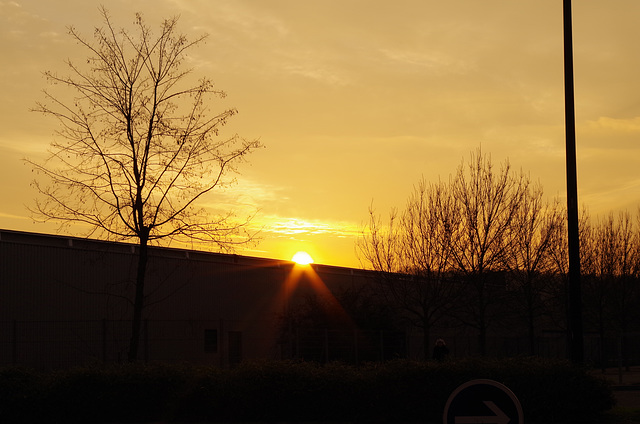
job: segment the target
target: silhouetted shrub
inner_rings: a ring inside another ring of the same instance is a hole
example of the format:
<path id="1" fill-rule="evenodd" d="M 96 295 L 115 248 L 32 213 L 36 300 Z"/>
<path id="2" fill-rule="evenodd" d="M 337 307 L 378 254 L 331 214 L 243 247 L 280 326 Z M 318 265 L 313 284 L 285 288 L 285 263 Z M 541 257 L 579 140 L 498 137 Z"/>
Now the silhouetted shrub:
<path id="1" fill-rule="evenodd" d="M 27 418 L 29 422 L 33 413 L 34 405 L 42 405 L 42 391 L 41 376 L 33 371 L 20 368 L 9 368 L 7 369 L 0 369 L 0 422 L 6 423 L 13 422 L 20 422 Z"/>
<path id="2" fill-rule="evenodd" d="M 402 360 L 365 364 L 359 367 L 337 363 L 321 364 L 309 362 L 279 361 L 248 362 L 231 369 L 207 367 L 164 365 L 127 365 L 82 368 L 46 373 L 12 369 L 0 370 L 0 422 L 149 422 L 153 421 L 210 422 L 299 422 L 303 421 L 378 422 L 441 422 L 443 410 L 449 395 L 461 384 L 472 379 L 483 378 L 496 380 L 508 386 L 520 400 L 527 421 L 548 422 L 581 422 L 598 417 L 614 405 L 610 386 L 603 380 L 590 376 L 587 369 L 559 361 L 524 358 L 501 360 L 481 360 L 477 359 L 440 363 L 427 363 Z"/>

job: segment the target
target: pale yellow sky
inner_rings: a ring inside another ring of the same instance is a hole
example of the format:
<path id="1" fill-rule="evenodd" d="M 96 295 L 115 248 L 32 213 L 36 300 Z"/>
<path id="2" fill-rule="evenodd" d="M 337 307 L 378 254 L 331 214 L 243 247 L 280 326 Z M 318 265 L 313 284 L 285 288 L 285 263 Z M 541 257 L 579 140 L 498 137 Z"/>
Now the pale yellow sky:
<path id="1" fill-rule="evenodd" d="M 224 130 L 250 138 L 259 138 L 267 147 L 254 153 L 242 170 L 236 190 L 209 201 L 234 203 L 240 211 L 260 208 L 254 223 L 263 227 L 261 244 L 241 254 L 290 259 L 297 250 L 307 250 L 317 263 L 356 267 L 355 240 L 372 201 L 380 213 L 403 205 L 418 179 L 447 178 L 470 152 L 480 146 L 498 162 L 506 158 L 542 183 L 548 196 L 565 195 L 562 35 L 562 0 L 417 0 L 411 1 L 335 0 L 112 0 L 104 2 L 118 26 L 131 24 L 138 10 L 154 28 L 162 18 L 180 14 L 180 29 L 187 34 L 209 33 L 208 43 L 192 51 L 191 62 L 196 74 L 207 75 L 229 95 L 218 108 L 235 106 L 240 112 Z M 597 215 L 625 208 L 634 212 L 640 204 L 640 3 L 636 0 L 574 0 L 574 27 L 579 201 Z M 44 151 L 56 127 L 54 122 L 29 110 L 41 97 L 40 90 L 47 87 L 41 71 L 63 69 L 64 58 L 81 60 L 88 55 L 65 35 L 65 27 L 72 24 L 89 37 L 100 20 L 97 0 L 0 0 L 0 228 L 52 233 L 54 226 L 32 223 L 24 205 L 32 203 L 31 172 L 21 157 L 37 158 Z"/>

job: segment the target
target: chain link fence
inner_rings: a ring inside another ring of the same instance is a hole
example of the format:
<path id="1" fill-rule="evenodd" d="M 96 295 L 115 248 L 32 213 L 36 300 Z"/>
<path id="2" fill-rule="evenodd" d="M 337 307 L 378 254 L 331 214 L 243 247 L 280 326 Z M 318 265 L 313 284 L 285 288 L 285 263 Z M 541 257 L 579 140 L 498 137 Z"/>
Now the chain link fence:
<path id="1" fill-rule="evenodd" d="M 413 328 L 405 331 L 307 328 L 291 328 L 283 332 L 275 321 L 256 330 L 242 321 L 222 320 L 144 320 L 139 352 L 141 360 L 221 366 L 233 366 L 246 359 L 296 359 L 323 362 L 339 361 L 352 364 L 401 358 L 425 359 L 425 349 L 420 332 Z M 41 369 L 55 369 L 95 363 L 118 363 L 127 361 L 131 322 L 126 320 L 104 320 L 79 321 L 0 321 L 0 366 L 20 366 Z M 640 364 L 640 333 L 630 333 L 624 335 L 600 337 L 594 334 L 585 334 L 585 357 L 592 365 L 605 367 Z M 489 356 L 498 357 L 523 356 L 530 355 L 529 341 L 524 337 L 488 337 Z M 536 340 L 536 355 L 549 358 L 566 358 L 566 337 L 561 332 L 539 336 Z M 445 338 L 452 358 L 476 356 L 478 351 L 478 339 L 472 335 L 451 335 Z M 273 331 L 265 333 L 270 324 Z M 427 346 L 427 358 L 432 347 Z"/>

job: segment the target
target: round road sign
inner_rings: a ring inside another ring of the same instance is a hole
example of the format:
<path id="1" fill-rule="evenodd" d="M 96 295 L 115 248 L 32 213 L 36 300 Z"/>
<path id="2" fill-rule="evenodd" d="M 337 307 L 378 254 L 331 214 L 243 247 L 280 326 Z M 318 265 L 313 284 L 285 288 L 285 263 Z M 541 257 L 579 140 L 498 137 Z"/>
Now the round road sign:
<path id="1" fill-rule="evenodd" d="M 521 406 L 518 399 L 510 389 L 498 382 L 486 379 L 479 379 L 466 382 L 457 388 L 450 396 L 446 404 L 443 416 L 443 424 L 475 424 L 479 423 L 492 424 L 523 424 L 523 415 Z"/>

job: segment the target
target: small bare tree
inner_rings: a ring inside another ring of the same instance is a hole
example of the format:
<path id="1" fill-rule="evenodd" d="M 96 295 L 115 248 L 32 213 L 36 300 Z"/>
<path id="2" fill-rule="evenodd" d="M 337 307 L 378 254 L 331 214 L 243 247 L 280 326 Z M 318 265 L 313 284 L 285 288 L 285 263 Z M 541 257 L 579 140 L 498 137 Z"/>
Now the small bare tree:
<path id="1" fill-rule="evenodd" d="M 235 243 L 247 242 L 249 234 L 239 234 L 251 217 L 237 221 L 230 211 L 216 211 L 212 214 L 198 204 L 206 195 L 231 183 L 227 176 L 251 152 L 260 146 L 259 140 L 248 141 L 236 136 L 220 139 L 219 130 L 237 110 L 229 108 L 220 113 L 210 113 L 209 98 L 226 96 L 207 77 L 189 84 L 190 69 L 184 67 L 187 51 L 202 42 L 205 35 L 191 41 L 177 31 L 177 17 L 163 21 L 158 35 L 152 33 L 140 14 L 136 15 L 135 34 L 114 27 L 106 10 L 101 8 L 104 27 L 95 29 L 93 41 L 85 38 L 71 26 L 69 35 L 88 50 L 89 56 L 83 66 L 67 60 L 70 76 L 45 73 L 49 81 L 70 90 L 73 96 L 54 95 L 45 90 L 45 99 L 35 110 L 58 119 L 61 128 L 46 161 L 39 163 L 28 161 L 40 175 L 49 179 L 46 183 L 35 180 L 34 185 L 41 195 L 33 209 L 36 218 L 58 221 L 62 227 L 78 223 L 89 229 L 87 234 L 122 240 L 135 240 L 140 247 L 133 305 L 132 329 L 128 357 L 131 362 L 137 360 L 142 314 L 145 303 L 145 279 L 149 242 L 183 237 L 211 243 L 221 249 L 231 249 Z"/>
<path id="2" fill-rule="evenodd" d="M 451 191 L 450 184 L 440 181 L 431 185 L 421 180 L 408 201 L 402 219 L 403 237 L 402 241 L 405 272 L 413 276 L 414 283 L 411 300 L 415 305 L 414 315 L 420 318 L 418 324 L 423 330 L 423 338 L 426 348 L 430 339 L 431 329 L 449 314 L 459 297 L 462 286 L 454 279 L 452 274 L 453 246 L 452 242 L 453 232 L 460 220 L 460 214 Z"/>
<path id="3" fill-rule="evenodd" d="M 452 230 L 456 224 L 458 217 L 448 185 L 442 182 L 435 184 L 428 184 L 422 179 L 410 197 L 404 210 L 400 216 L 394 210 L 390 215 L 388 225 L 384 224 L 371 207 L 369 224 L 363 231 L 357 245 L 361 256 L 366 264 L 378 272 L 378 281 L 381 292 L 387 300 L 403 309 L 411 323 L 423 331 L 424 355 L 427 359 L 431 329 L 446 316 L 456 299 L 460 286 L 451 281 L 449 272 L 451 265 L 451 242 Z"/>
<path id="4" fill-rule="evenodd" d="M 376 212 L 372 204 L 369 208 L 369 222 L 362 231 L 362 236 L 358 239 L 356 244 L 359 255 L 365 264 L 383 276 L 390 274 L 402 272 L 403 267 L 402 258 L 401 235 L 398 222 L 398 213 L 395 208 L 390 212 L 388 224 L 385 224 L 382 219 Z"/>
<path id="5" fill-rule="evenodd" d="M 612 213 L 601 219 L 596 219 L 590 234 L 590 246 L 591 260 L 584 269 L 585 277 L 585 301 L 587 314 L 600 335 L 602 360 L 606 360 L 607 351 L 605 338 L 613 329 L 620 338 L 621 345 L 624 349 L 624 338 L 632 323 L 639 318 L 637 310 L 638 298 L 640 294 L 636 272 L 638 260 L 637 256 L 638 233 L 631 215 L 627 212 L 621 212 L 616 216 Z"/>
<path id="6" fill-rule="evenodd" d="M 512 281 L 513 300 L 517 306 L 515 310 L 517 316 L 523 320 L 528 330 L 530 354 L 536 354 L 535 335 L 536 321 L 548 311 L 549 289 L 553 279 L 552 275 L 555 268 L 552 253 L 555 243 L 559 236 L 559 232 L 563 229 L 564 211 L 557 201 L 548 202 L 543 199 L 543 191 L 541 185 L 537 184 L 526 190 L 513 221 L 513 242 L 511 251 L 506 259 Z"/>
<path id="7" fill-rule="evenodd" d="M 514 242 L 516 234 L 513 230 L 513 224 L 524 196 L 529 186 L 529 179 L 521 173 L 514 175 L 508 161 L 504 162 L 499 172 L 495 172 L 490 157 L 479 150 L 471 155 L 471 159 L 467 166 L 461 164 L 452 185 L 452 191 L 455 202 L 455 207 L 462 216 L 454 231 L 451 253 L 455 269 L 465 276 L 470 298 L 463 313 L 458 314 L 466 324 L 476 328 L 479 332 L 480 351 L 482 355 L 486 354 L 486 340 L 487 330 L 501 305 L 500 297 L 504 291 L 493 282 L 489 281 L 489 277 L 507 269 L 506 264 Z"/>

